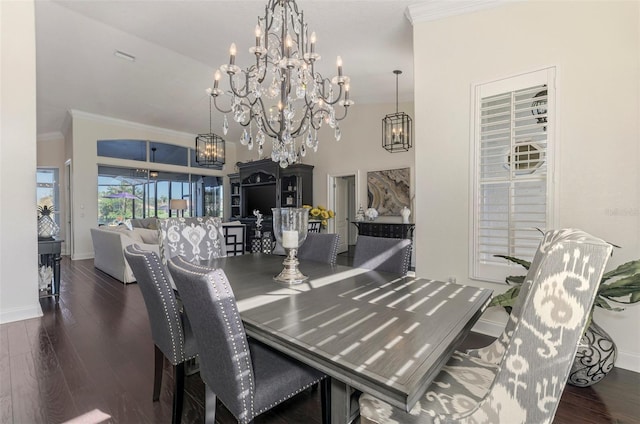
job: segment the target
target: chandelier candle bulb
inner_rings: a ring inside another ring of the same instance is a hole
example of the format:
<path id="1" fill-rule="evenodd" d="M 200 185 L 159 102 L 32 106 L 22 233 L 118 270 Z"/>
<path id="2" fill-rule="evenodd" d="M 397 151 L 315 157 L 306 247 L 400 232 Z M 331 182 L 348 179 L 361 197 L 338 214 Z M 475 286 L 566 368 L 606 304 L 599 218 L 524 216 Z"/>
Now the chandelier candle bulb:
<path id="1" fill-rule="evenodd" d="M 286 41 L 286 57 L 289 58 L 291 57 L 291 49 L 293 42 L 292 38 L 291 38 L 290 34 L 287 34 Z"/>
<path id="2" fill-rule="evenodd" d="M 341 56 L 337 56 L 337 60 L 338 76 L 341 77 L 342 77 L 342 61 Z"/>
<path id="3" fill-rule="evenodd" d="M 235 58 L 237 51 L 237 49 L 235 43 L 232 43 L 229 50 L 230 56 L 230 65 L 234 65 L 235 63 Z"/>
<path id="4" fill-rule="evenodd" d="M 260 47 L 261 43 L 261 29 L 259 25 L 256 25 L 255 30 L 256 47 Z"/>
<path id="5" fill-rule="evenodd" d="M 215 70 L 217 71 L 214 74 L 214 89 L 217 89 L 219 85 L 219 82 L 221 78 L 221 74 L 219 70 Z"/>
<path id="6" fill-rule="evenodd" d="M 311 53 L 315 53 L 316 34 L 315 32 L 312 32 L 310 38 L 310 51 Z"/>
<path id="7" fill-rule="evenodd" d="M 298 232 L 294 230 L 285 230 L 283 231 L 282 240 L 282 244 L 283 248 L 287 248 L 296 249 L 298 248 Z"/>
<path id="8" fill-rule="evenodd" d="M 351 85 L 347 84 L 345 86 L 345 102 L 348 102 L 349 100 L 349 94 L 350 86 Z"/>

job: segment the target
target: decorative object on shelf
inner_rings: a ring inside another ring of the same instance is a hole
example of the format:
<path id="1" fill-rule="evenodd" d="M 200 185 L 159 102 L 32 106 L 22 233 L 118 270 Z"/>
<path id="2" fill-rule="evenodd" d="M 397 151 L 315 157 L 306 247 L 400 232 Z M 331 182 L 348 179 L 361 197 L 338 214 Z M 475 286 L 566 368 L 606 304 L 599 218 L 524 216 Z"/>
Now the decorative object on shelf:
<path id="1" fill-rule="evenodd" d="M 179 213 L 183 218 L 184 216 L 184 212 L 188 207 L 187 200 L 185 199 L 171 199 L 170 202 L 170 209 L 172 210 L 176 210 L 177 214 L 176 215 L 177 217 Z"/>
<path id="2" fill-rule="evenodd" d="M 267 231 L 265 231 L 262 235 L 262 253 L 267 254 L 271 254 L 273 249 L 273 244 L 271 236 L 271 232 Z"/>
<path id="3" fill-rule="evenodd" d="M 52 238 L 58 235 L 59 231 L 59 227 L 56 223 L 51 215 L 54 212 L 53 205 L 42 205 L 38 207 L 38 237 L 40 238 L 47 239 Z"/>
<path id="4" fill-rule="evenodd" d="M 253 214 L 256 218 L 256 222 L 255 227 L 256 225 L 255 235 L 256 239 L 261 237 L 261 232 L 263 219 L 263 215 L 258 209 L 254 209 L 256 210 L 253 210 Z"/>
<path id="5" fill-rule="evenodd" d="M 604 273 L 592 309 L 589 314 L 586 330 L 580 341 L 577 353 L 568 380 L 570 384 L 580 387 L 586 387 L 596 383 L 606 376 L 613 367 L 617 354 L 617 349 L 611 337 L 592 320 L 593 310 L 596 306 L 612 311 L 621 311 L 625 309 L 609 305 L 609 301 L 625 304 L 631 304 L 640 302 L 640 259 L 620 265 L 615 269 Z M 521 285 L 524 280 L 525 276 L 508 276 L 505 281 L 514 286 L 502 294 L 494 296 L 489 306 L 502 306 L 509 314 L 520 292 Z M 516 263 L 528 270 L 530 266 L 530 262 L 514 257 L 502 255 L 494 255 Z"/>
<path id="6" fill-rule="evenodd" d="M 364 221 L 365 217 L 365 213 L 363 208 L 362 205 L 360 205 L 358 210 L 356 213 L 355 217 L 355 221 L 359 222 Z"/>
<path id="7" fill-rule="evenodd" d="M 297 250 L 307 237 L 309 213 L 309 208 L 273 208 L 273 230 L 277 241 L 284 248 L 286 255 L 283 263 L 284 267 L 282 271 L 273 279 L 277 282 L 292 285 L 303 283 L 309 278 L 302 274 L 298 268 L 299 262 L 297 258 Z"/>
<path id="8" fill-rule="evenodd" d="M 393 169 L 367 172 L 367 187 L 368 207 L 374 208 L 378 211 L 380 216 L 400 216 L 400 212 L 403 206 L 411 207 L 410 186 L 410 168 L 401 168 L 399 169 Z"/>
<path id="9" fill-rule="evenodd" d="M 411 213 L 410 209 L 405 206 L 401 209 L 400 214 L 402 217 L 402 222 L 406 224 L 409 223 L 409 218 Z"/>
<path id="10" fill-rule="evenodd" d="M 303 205 L 303 208 L 309 209 L 309 216 L 313 219 L 320 220 L 321 222 L 322 228 L 326 228 L 328 225 L 328 219 L 334 219 L 335 215 L 334 211 L 328 209 L 321 205 L 314 207 L 307 205 Z"/>
<path id="11" fill-rule="evenodd" d="M 196 149 L 195 153 L 196 161 L 200 166 L 211 167 L 222 167 L 225 163 L 225 140 L 221 137 L 212 132 L 211 117 L 211 105 L 212 101 L 209 97 L 209 133 L 196 135 Z"/>
<path id="12" fill-rule="evenodd" d="M 534 96 L 534 100 L 531 105 L 531 113 L 536 117 L 537 123 L 541 124 L 547 124 L 547 89 L 543 89 Z M 546 132 L 546 125 L 542 128 Z"/>
<path id="13" fill-rule="evenodd" d="M 410 116 L 403 112 L 398 112 L 398 76 L 403 72 L 400 70 L 394 70 L 393 72 L 396 76 L 396 112 L 385 116 L 382 120 L 382 147 L 391 153 L 402 152 L 408 151 L 412 146 L 412 120 Z"/>
<path id="14" fill-rule="evenodd" d="M 235 64 L 237 50 L 235 43 L 231 43 L 229 63 L 223 65 L 215 72 L 213 88 L 207 90 L 217 110 L 225 114 L 223 121 L 223 134 L 227 135 L 228 127 L 227 114 L 232 114 L 233 120 L 244 128 L 239 142 L 251 151 L 256 143 L 261 157 L 267 136 L 272 139 L 271 159 L 284 168 L 305 156 L 307 148 L 318 150 L 318 131 L 325 122 L 333 129 L 336 140 L 340 140 L 341 132 L 338 123 L 346 117 L 348 109 L 354 102 L 349 99 L 349 77 L 342 74 L 342 58 L 337 57 L 337 75 L 328 80 L 315 70 L 315 62 L 321 58 L 315 50 L 317 34 L 308 31 L 308 25 L 294 0 L 268 0 L 264 17 L 259 17 L 255 30 L 255 45 L 248 50 L 256 59 L 255 63 L 244 70 Z M 224 93 L 231 96 L 230 107 L 226 110 L 216 102 Z M 229 76 L 229 90 L 222 90 L 219 85 L 223 72 Z M 336 105 L 342 106 L 343 115 L 337 116 Z"/>
<path id="15" fill-rule="evenodd" d="M 371 221 L 375 220 L 378 216 L 378 213 L 376 209 L 374 208 L 369 208 L 365 211 L 365 215 L 368 220 Z"/>

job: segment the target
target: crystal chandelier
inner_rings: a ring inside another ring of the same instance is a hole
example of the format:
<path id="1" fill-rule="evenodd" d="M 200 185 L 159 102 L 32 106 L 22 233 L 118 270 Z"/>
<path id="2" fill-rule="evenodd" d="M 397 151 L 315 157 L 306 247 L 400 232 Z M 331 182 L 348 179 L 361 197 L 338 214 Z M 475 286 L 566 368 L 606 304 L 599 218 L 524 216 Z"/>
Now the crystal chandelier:
<path id="1" fill-rule="evenodd" d="M 382 146 L 388 151 L 392 153 L 408 151 L 412 146 L 412 120 L 410 116 L 403 112 L 398 112 L 398 76 L 403 72 L 399 70 L 392 71 L 396 76 L 396 112 L 385 116 L 382 121 Z"/>
<path id="2" fill-rule="evenodd" d="M 337 75 L 328 80 L 315 70 L 315 63 L 322 57 L 315 51 L 316 37 L 315 31 L 308 35 L 308 25 L 294 0 L 268 0 L 264 17 L 258 17 L 258 23 L 255 28 L 255 45 L 248 50 L 255 56 L 255 63 L 244 70 L 235 64 L 236 54 L 235 42 L 231 44 L 229 63 L 223 65 L 215 72 L 213 88 L 207 90 L 213 99 L 216 109 L 225 114 L 223 122 L 223 134 L 227 135 L 228 127 L 227 113 L 232 115 L 233 120 L 244 128 L 239 142 L 252 150 L 256 144 L 258 152 L 261 157 L 267 137 L 271 138 L 272 146 L 271 159 L 284 168 L 305 156 L 308 148 L 318 151 L 318 131 L 325 122 L 333 129 L 336 140 L 340 140 L 341 132 L 338 123 L 346 117 L 348 109 L 354 102 L 349 99 L 349 77 L 342 74 L 342 59 L 337 57 Z M 228 74 L 229 88 L 227 93 L 218 87 L 223 73 Z M 230 103 L 226 109 L 218 104 L 218 98 L 225 94 L 230 97 Z M 337 105 L 342 106 L 340 115 L 336 112 Z"/>

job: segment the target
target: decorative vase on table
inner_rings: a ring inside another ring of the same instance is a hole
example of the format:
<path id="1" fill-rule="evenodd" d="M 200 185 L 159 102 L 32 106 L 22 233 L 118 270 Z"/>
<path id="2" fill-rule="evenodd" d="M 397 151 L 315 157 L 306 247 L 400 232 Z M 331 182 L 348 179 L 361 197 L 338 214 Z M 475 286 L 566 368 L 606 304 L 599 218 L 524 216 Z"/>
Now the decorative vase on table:
<path id="1" fill-rule="evenodd" d="M 409 217 L 411 213 L 410 209 L 405 206 L 401 209 L 400 213 L 402 217 L 402 222 L 406 224 L 410 223 L 409 222 Z"/>
<path id="2" fill-rule="evenodd" d="M 53 208 L 46 205 L 38 207 L 38 237 L 42 239 L 50 239 L 58 235 L 59 231 L 59 227 L 53 219 L 51 215 L 53 212 Z"/>
<path id="3" fill-rule="evenodd" d="M 305 208 L 273 208 L 273 231 L 276 239 L 285 250 L 286 256 L 283 263 L 284 267 L 281 273 L 273 277 L 276 282 L 290 285 L 299 284 L 307 280 L 309 278 L 302 274 L 298 268 L 299 262 L 297 258 L 297 250 L 307 237 L 309 209 Z"/>
<path id="4" fill-rule="evenodd" d="M 608 374 L 613 369 L 617 355 L 617 348 L 609 334 L 605 332 L 602 328 L 592 321 L 585 331 L 580 341 L 576 355 L 569 375 L 568 382 L 572 385 L 579 387 L 588 387 L 598 382 Z"/>

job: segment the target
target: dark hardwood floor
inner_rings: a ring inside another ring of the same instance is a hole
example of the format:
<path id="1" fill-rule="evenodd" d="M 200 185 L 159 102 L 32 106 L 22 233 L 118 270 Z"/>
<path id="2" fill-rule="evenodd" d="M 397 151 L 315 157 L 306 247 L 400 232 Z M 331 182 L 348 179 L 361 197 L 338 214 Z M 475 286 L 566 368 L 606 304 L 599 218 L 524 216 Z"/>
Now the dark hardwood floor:
<path id="1" fill-rule="evenodd" d="M 83 423 L 111 422 L 116 423 L 169 423 L 171 419 L 172 389 L 171 368 L 166 364 L 161 397 L 158 403 L 151 402 L 153 377 L 153 346 L 144 302 L 137 284 L 124 285 L 94 268 L 92 260 L 71 261 L 65 257 L 62 264 L 62 286 L 59 306 L 51 299 L 41 299 L 44 317 L 0 325 L 0 423 L 32 424 L 65 422 L 97 409 L 111 417 L 104 421 L 87 419 Z M 640 423 L 640 374 L 616 368 L 609 376 L 593 387 L 583 389 L 567 386 L 554 423 Z M 309 390 L 257 418 L 255 423 L 320 423 L 319 390 Z M 204 388 L 198 373 L 187 377 L 183 423 L 202 423 Z M 464 343 L 464 347 L 484 346 L 492 339 L 473 333 Z M 217 419 L 218 423 L 235 423 L 230 413 L 219 406 Z M 348 262 L 349 258 L 342 257 L 340 262 Z"/>

